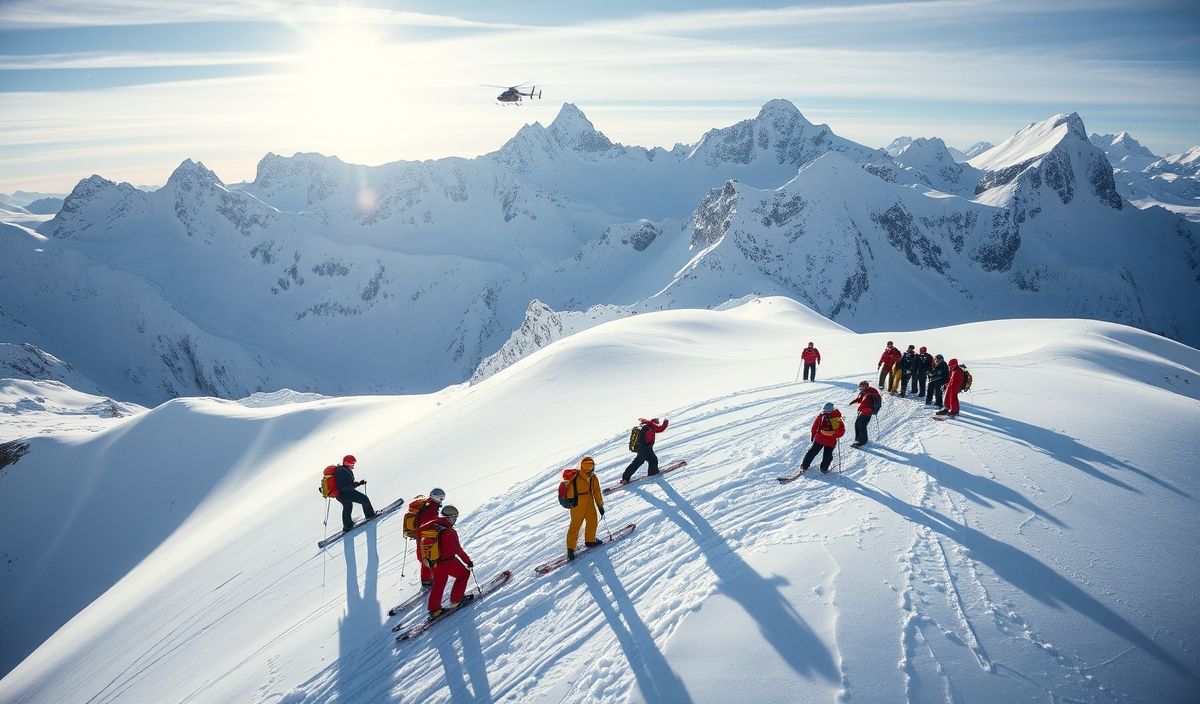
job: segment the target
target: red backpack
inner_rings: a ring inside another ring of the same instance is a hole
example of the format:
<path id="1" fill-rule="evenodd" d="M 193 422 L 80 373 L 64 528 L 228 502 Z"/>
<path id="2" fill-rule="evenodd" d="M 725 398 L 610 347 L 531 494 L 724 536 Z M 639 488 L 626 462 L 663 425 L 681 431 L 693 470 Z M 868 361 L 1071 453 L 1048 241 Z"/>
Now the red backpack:
<path id="1" fill-rule="evenodd" d="M 563 471 L 563 479 L 560 483 L 558 489 L 558 499 L 561 506 L 568 509 L 573 508 L 578 505 L 578 497 L 576 493 L 575 483 L 574 479 L 578 470 L 574 468 L 570 468 Z"/>
<path id="2" fill-rule="evenodd" d="M 333 465 L 329 465 L 323 471 L 323 476 L 320 485 L 319 490 L 322 496 L 326 498 L 336 498 L 340 495 L 336 482 L 335 474 L 338 466 Z"/>

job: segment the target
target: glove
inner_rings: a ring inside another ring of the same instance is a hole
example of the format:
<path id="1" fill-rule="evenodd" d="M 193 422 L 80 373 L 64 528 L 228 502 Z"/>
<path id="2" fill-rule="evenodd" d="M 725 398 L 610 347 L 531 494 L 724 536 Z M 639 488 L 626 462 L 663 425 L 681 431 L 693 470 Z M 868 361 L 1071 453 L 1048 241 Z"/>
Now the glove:
<path id="1" fill-rule="evenodd" d="M 469 570 L 473 570 L 473 562 L 468 560 L 465 564 L 466 566 Z"/>
<path id="2" fill-rule="evenodd" d="M 881 361 L 878 365 L 877 363 L 877 370 L 882 368 L 882 363 Z"/>
<path id="3" fill-rule="evenodd" d="M 355 486 L 361 486 L 366 484 L 368 482 L 365 480 L 359 480 L 354 483 Z"/>
<path id="4" fill-rule="evenodd" d="M 599 509 L 599 514 L 602 516 L 604 516 L 605 512 L 605 508 L 602 506 L 600 506 Z"/>

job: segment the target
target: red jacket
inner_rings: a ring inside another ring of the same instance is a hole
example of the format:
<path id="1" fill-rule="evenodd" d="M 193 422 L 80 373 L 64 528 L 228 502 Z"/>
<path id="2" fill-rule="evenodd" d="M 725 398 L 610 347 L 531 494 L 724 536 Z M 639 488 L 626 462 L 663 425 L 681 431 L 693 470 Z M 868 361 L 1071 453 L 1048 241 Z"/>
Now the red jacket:
<path id="1" fill-rule="evenodd" d="M 886 347 L 882 354 L 879 363 L 883 370 L 891 370 L 896 363 L 901 359 L 902 354 L 898 348 L 894 347 L 888 349 Z"/>
<path id="2" fill-rule="evenodd" d="M 445 561 L 457 556 L 464 564 L 472 562 L 470 557 L 462 548 L 452 522 L 447 517 L 439 517 L 421 526 L 424 528 L 434 524 L 441 528 L 437 538 L 440 561 Z"/>
<path id="3" fill-rule="evenodd" d="M 418 511 L 415 523 L 418 528 L 429 522 L 439 518 L 440 504 L 431 499 L 426 499 L 422 506 Z"/>
<path id="4" fill-rule="evenodd" d="M 656 433 L 660 432 L 664 432 L 667 428 L 669 420 L 664 419 L 661 424 L 657 424 L 649 420 L 639 417 L 639 421 L 647 426 L 643 436 L 644 443 L 648 446 L 652 446 L 655 440 Z"/>
<path id="5" fill-rule="evenodd" d="M 964 377 L 961 369 L 956 362 L 956 360 L 951 360 L 952 363 L 950 369 L 949 378 L 946 387 L 946 394 L 957 394 L 960 390 L 964 381 Z"/>
<path id="6" fill-rule="evenodd" d="M 802 359 L 805 364 L 810 364 L 819 363 L 821 359 L 820 354 L 818 349 L 814 347 L 810 348 L 806 347 L 802 353 Z"/>
<path id="7" fill-rule="evenodd" d="M 835 423 L 829 423 L 829 427 L 825 427 L 825 413 L 818 414 L 812 425 L 811 434 L 813 441 L 817 444 L 828 447 L 835 447 L 839 438 L 845 434 L 846 428 L 840 412 L 836 409 L 828 414 L 829 419 L 838 419 L 836 430 L 832 428 Z"/>
<path id="8" fill-rule="evenodd" d="M 874 412 L 869 401 L 871 395 L 878 397 L 882 400 L 879 391 L 873 387 L 869 387 L 859 392 L 861 393 L 849 403 L 859 405 L 858 413 L 862 415 L 870 415 Z"/>

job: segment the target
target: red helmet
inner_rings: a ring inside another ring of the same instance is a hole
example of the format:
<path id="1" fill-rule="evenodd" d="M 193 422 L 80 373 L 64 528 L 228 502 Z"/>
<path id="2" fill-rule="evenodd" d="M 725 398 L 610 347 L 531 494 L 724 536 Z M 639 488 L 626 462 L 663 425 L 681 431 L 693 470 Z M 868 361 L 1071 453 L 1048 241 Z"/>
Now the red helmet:
<path id="1" fill-rule="evenodd" d="M 354 455 L 347 454 L 349 455 L 344 456 L 342 464 L 348 466 L 352 466 L 356 464 L 356 459 Z"/>
<path id="2" fill-rule="evenodd" d="M 921 353 L 925 353 L 927 352 L 927 348 L 925 346 L 921 346 L 919 349 L 920 354 Z"/>
<path id="3" fill-rule="evenodd" d="M 893 345 L 893 341 L 890 340 L 886 342 L 886 346 L 888 347 L 892 347 Z"/>

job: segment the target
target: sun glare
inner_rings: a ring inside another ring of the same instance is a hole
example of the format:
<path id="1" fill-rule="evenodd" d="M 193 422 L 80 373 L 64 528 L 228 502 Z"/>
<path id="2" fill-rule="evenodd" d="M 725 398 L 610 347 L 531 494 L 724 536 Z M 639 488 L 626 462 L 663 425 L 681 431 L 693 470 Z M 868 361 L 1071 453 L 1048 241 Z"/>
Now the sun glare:
<path id="1" fill-rule="evenodd" d="M 289 111 L 288 121 L 296 136 L 315 141 L 314 148 L 351 151 L 368 140 L 378 140 L 383 130 L 394 130 L 400 106 L 398 86 L 402 65 L 399 48 L 389 44 L 375 28 L 361 23 L 336 23 L 306 32 L 304 45 L 294 64 L 292 76 L 295 84 L 290 92 L 294 99 Z"/>

